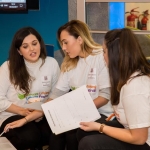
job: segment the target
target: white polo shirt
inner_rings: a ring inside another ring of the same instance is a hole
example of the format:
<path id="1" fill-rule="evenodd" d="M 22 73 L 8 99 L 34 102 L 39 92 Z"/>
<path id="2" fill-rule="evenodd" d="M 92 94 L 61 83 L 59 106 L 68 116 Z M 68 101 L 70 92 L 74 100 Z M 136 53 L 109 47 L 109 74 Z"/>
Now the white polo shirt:
<path id="1" fill-rule="evenodd" d="M 116 117 L 121 124 L 126 128 L 132 129 L 148 127 L 150 126 L 150 77 L 146 76 L 138 76 L 140 77 L 136 77 L 131 80 L 130 80 L 122 87 L 120 95 L 120 101 L 118 105 L 117 106 L 113 106 L 114 108 Z M 150 146 L 150 127 L 148 131 L 148 136 L 147 142 Z M 135 72 L 132 76 L 136 76 L 139 72 Z"/>

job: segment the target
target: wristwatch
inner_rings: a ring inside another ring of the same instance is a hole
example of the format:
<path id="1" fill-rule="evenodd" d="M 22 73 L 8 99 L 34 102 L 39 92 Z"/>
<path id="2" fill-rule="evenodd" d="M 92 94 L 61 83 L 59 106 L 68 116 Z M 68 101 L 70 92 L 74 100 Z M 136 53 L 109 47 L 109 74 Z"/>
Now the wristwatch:
<path id="1" fill-rule="evenodd" d="M 103 129 L 105 125 L 106 124 L 101 124 L 99 130 L 100 133 L 103 133 Z"/>

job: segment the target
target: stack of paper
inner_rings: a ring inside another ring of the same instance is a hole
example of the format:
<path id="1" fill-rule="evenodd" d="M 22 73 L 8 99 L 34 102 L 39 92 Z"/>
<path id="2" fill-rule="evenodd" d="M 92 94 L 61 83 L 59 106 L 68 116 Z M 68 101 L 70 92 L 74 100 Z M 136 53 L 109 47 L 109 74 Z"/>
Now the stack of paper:
<path id="1" fill-rule="evenodd" d="M 84 121 L 86 122 L 90 121 L 94 121 L 100 118 L 100 115 L 86 87 L 86 85 L 83 86 L 75 90 L 64 95 L 53 100 L 48 102 L 41 105 L 48 122 L 53 133 L 58 134 L 74 129 L 79 127 L 80 122 Z"/>

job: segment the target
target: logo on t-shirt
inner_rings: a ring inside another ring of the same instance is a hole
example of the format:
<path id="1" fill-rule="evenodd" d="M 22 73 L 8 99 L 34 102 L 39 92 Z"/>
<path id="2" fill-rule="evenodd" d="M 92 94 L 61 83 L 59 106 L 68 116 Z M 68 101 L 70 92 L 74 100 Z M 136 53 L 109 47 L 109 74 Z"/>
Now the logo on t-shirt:
<path id="1" fill-rule="evenodd" d="M 32 93 L 28 94 L 25 98 L 25 95 L 23 94 L 18 94 L 18 98 L 21 100 L 26 99 L 26 103 L 30 103 L 35 102 L 43 101 L 43 100 L 48 98 L 49 92 L 40 92 L 38 93 Z"/>
<path id="2" fill-rule="evenodd" d="M 42 76 L 41 79 L 43 88 L 44 87 L 50 87 L 51 85 L 51 77 L 49 76 Z"/>
<path id="3" fill-rule="evenodd" d="M 46 76 L 44 76 L 44 80 L 48 80 L 48 77 Z"/>
<path id="4" fill-rule="evenodd" d="M 89 72 L 87 82 L 87 86 L 88 92 L 93 94 L 96 93 L 96 68 L 91 68 Z"/>

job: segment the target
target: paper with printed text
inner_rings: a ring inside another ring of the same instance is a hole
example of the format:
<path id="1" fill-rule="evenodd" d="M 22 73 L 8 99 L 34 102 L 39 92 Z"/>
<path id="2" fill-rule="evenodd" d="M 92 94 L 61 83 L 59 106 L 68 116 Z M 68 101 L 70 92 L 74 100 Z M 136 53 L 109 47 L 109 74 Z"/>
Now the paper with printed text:
<path id="1" fill-rule="evenodd" d="M 90 121 L 94 121 L 100 118 L 101 117 L 86 87 L 86 85 L 83 86 L 73 91 L 68 93 L 49 102 L 45 103 L 41 105 L 48 122 L 53 133 L 58 134 L 74 129 L 79 127 L 80 122 L 84 121 L 86 122 Z"/>

